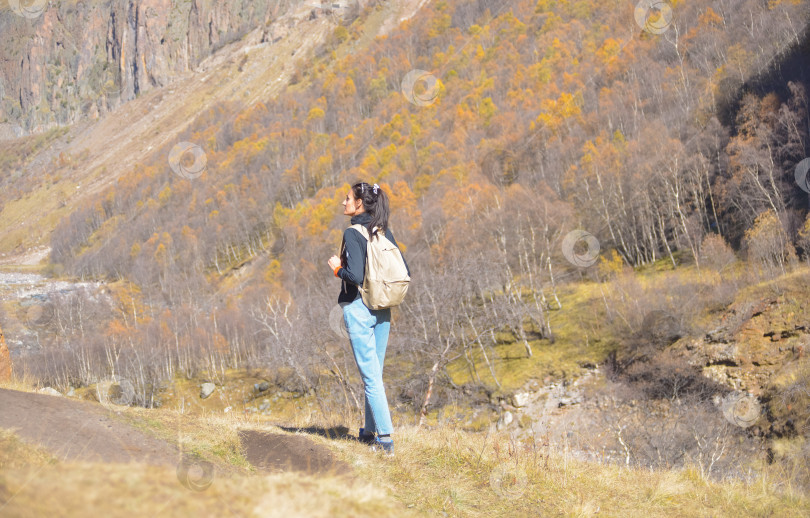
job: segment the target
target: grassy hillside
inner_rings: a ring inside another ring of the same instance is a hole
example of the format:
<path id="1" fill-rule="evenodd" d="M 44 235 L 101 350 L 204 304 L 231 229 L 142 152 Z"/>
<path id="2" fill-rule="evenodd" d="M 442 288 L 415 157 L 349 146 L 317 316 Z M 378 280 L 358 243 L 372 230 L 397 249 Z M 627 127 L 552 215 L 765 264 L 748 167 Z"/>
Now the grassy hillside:
<path id="1" fill-rule="evenodd" d="M 531 358 L 514 329 L 498 331 L 495 343 L 473 344 L 441 366 L 424 421 L 431 430 L 447 428 L 483 436 L 499 431 L 514 440 L 542 442 L 552 448 L 568 448 L 572 458 L 591 458 L 607 465 L 672 467 L 697 466 L 703 477 L 715 480 L 779 474 L 797 492 L 810 481 L 806 466 L 810 411 L 806 398 L 810 367 L 806 352 L 810 269 L 800 264 L 787 274 L 756 282 L 752 264 L 738 261 L 719 268 L 682 265 L 675 269 L 665 260 L 637 271 L 605 260 L 599 269 L 599 279 L 567 284 L 557 292 L 559 303 L 551 314 L 553 337 L 530 338 Z M 228 420 L 235 414 L 248 421 L 298 427 L 347 427 L 363 421 L 356 399 L 362 404 L 362 384 L 342 345 L 321 347 L 315 360 L 320 381 L 309 387 L 300 385 L 295 367 L 232 369 L 205 369 L 175 377 L 150 389 L 151 406 L 199 419 Z M 397 431 L 418 423 L 423 394 L 410 392 L 414 377 L 427 375 L 407 353 L 392 351 L 386 361 L 386 386 Z M 245 467 L 233 445 L 235 431 L 215 432 L 198 424 L 182 425 L 184 432 L 196 436 L 202 452 Z M 736 391 L 753 394 L 762 408 L 754 423 L 743 428 L 733 425 L 719 401 Z M 144 411 L 142 425 L 171 442 L 178 427 L 160 414 Z M 97 401 L 96 384 L 73 385 L 76 397 Z M 200 399 L 200 384 L 211 381 L 218 387 L 210 398 Z M 18 380 L 18 386 L 27 390 L 42 383 L 39 379 Z M 502 422 L 507 411 L 512 415 L 512 424 Z M 202 437 L 228 440 L 232 442 L 208 442 Z M 532 337 L 531 322 L 523 329 Z M 143 396 L 139 389 L 133 403 Z M 516 403 L 521 396 L 530 403 Z"/>
<path id="2" fill-rule="evenodd" d="M 352 466 L 352 478 L 313 476 L 292 472 L 268 475 L 244 467 L 242 458 L 222 456 L 221 451 L 239 450 L 236 429 L 251 428 L 288 433 L 269 425 L 236 417 L 184 417 L 168 411 L 127 409 L 123 417 L 161 436 L 182 422 L 185 447 L 202 452 L 218 466 L 232 466 L 231 473 L 217 476 L 204 491 L 192 491 L 181 485 L 174 470 L 136 464 L 124 465 L 85 464 L 59 461 L 19 441 L 14 435 L 5 431 L 0 439 L 0 502 L 5 516 L 36 516 L 54 513 L 71 516 L 90 512 L 119 516 L 170 513 L 174 516 L 211 516 L 223 513 L 245 516 L 377 516 L 381 515 L 416 516 L 441 514 L 449 516 L 643 516 L 800 516 L 810 511 L 810 502 L 787 487 L 774 488 L 775 479 L 766 476 L 746 483 L 736 482 L 718 483 L 703 480 L 697 470 L 653 471 L 594 465 L 573 459 L 562 446 L 512 442 L 506 435 L 471 434 L 448 427 L 433 429 L 402 428 L 397 435 L 397 454 L 393 459 L 379 457 L 353 441 L 310 435 L 311 440 L 326 446 Z M 210 445 L 215 436 L 218 448 Z"/>

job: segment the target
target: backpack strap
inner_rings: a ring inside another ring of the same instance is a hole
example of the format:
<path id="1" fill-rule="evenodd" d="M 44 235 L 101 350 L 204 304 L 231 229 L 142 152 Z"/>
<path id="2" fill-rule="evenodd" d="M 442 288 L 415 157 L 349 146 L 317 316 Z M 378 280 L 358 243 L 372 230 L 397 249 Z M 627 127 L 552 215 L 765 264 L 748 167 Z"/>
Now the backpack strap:
<path id="1" fill-rule="evenodd" d="M 356 230 L 365 237 L 367 242 L 369 239 L 368 234 L 368 230 L 365 225 L 359 223 L 355 223 L 355 224 L 349 227 Z M 338 252 L 338 257 L 343 257 L 343 251 L 345 244 L 341 242 L 340 248 L 340 252 Z M 380 227 L 374 227 L 372 230 Z"/>
<path id="2" fill-rule="evenodd" d="M 360 232 L 368 241 L 369 238 L 369 234 L 367 229 L 364 225 L 360 224 L 355 224 L 350 227 L 350 228 L 354 228 Z M 372 230 L 373 232 L 373 230 L 378 228 L 376 225 Z"/>
<path id="3" fill-rule="evenodd" d="M 364 225 L 360 224 L 355 224 L 350 227 L 355 229 L 368 239 L 368 232 Z"/>
<path id="4" fill-rule="evenodd" d="M 354 228 L 360 232 L 368 241 L 369 237 L 368 232 L 364 225 L 360 224 L 354 224 L 348 228 Z M 342 243 L 338 256 L 342 258 L 343 252 L 345 247 L 345 243 Z M 345 292 L 345 280 L 343 280 L 344 288 Z M 377 228 L 376 226 L 373 228 Z"/>
<path id="5" fill-rule="evenodd" d="M 348 228 L 354 228 L 360 232 L 368 241 L 369 237 L 368 231 L 363 224 L 354 224 Z M 338 256 L 342 258 L 345 247 L 345 243 L 341 243 L 340 250 Z M 375 226 L 372 230 L 379 228 Z"/>

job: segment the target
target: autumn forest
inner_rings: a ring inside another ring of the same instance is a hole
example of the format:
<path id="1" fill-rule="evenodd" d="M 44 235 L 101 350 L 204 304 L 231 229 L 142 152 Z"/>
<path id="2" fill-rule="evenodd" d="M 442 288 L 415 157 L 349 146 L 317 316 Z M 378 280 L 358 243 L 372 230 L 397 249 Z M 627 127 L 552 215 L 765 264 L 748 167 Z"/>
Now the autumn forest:
<path id="1" fill-rule="evenodd" d="M 617 379 L 630 380 L 649 399 L 670 397 L 668 359 L 638 345 L 636 334 L 658 309 L 693 331 L 703 315 L 727 306 L 745 286 L 786 276 L 810 259 L 809 183 L 795 171 L 810 152 L 810 69 L 807 3 L 796 0 L 671 2 L 671 21 L 653 30 L 637 23 L 633 3 L 610 0 L 430 1 L 401 26 L 357 53 L 342 51 L 363 37 L 363 21 L 374 13 L 374 2 L 338 26 L 280 96 L 248 106 L 230 100 L 198 113 L 188 131 L 160 149 L 144 150 L 141 161 L 88 203 L 60 221 L 51 236 L 50 274 L 106 283 L 106 299 L 71 292 L 52 304 L 41 351 L 25 357 L 23 370 L 57 387 L 87 385 L 113 373 L 134 381 L 139 406 L 154 407 L 166 382 L 176 377 L 224 376 L 229 369 L 265 369 L 286 389 L 303 393 L 331 385 L 336 402 L 350 404 L 363 394 L 335 312 L 340 284 L 327 265 L 349 223 L 340 203 L 356 181 L 377 182 L 391 199 L 391 228 L 411 268 L 412 285 L 404 304 L 394 310 L 386 383 L 392 405 L 418 416 L 470 394 L 469 387 L 486 387 L 490 394 L 510 382 L 493 367 L 496 361 L 578 351 L 587 363 L 609 365 Z M 698 373 L 678 371 L 677 390 L 701 396 L 717 387 Z M 179 141 L 194 143 L 200 153 L 171 154 Z M 553 377 L 570 375 L 569 362 L 543 371 Z M 506 340 L 518 345 L 506 356 L 495 347 Z M 666 280 L 644 280 L 649 272 L 663 272 Z M 465 371 L 469 385 L 462 386 L 453 369 Z"/>

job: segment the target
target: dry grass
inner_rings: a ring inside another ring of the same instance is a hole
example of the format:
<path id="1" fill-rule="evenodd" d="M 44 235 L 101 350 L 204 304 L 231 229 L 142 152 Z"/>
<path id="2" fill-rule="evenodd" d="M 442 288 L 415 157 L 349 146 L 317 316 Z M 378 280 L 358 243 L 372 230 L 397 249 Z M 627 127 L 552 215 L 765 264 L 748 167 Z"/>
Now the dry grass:
<path id="1" fill-rule="evenodd" d="M 21 441 L 11 432 L 1 432 L 0 437 L 0 517 L 59 516 L 250 516 L 273 517 L 306 516 L 320 517 L 343 516 L 386 516 L 399 515 L 398 504 L 380 488 L 362 479 L 349 479 L 330 476 L 310 476 L 300 473 L 249 473 L 245 470 L 217 469 L 210 485 L 198 491 L 181 485 L 175 467 L 152 466 L 138 463 L 112 464 L 59 461 L 43 450 Z M 213 442 L 238 446 L 236 435 L 238 420 L 225 419 L 208 421 L 198 416 L 194 431 L 186 437 L 188 450 L 207 453 L 207 445 Z M 223 433 L 223 437 L 211 438 L 211 433 Z"/>
<path id="2" fill-rule="evenodd" d="M 107 464 L 67 463 L 45 468 L 26 468 L 0 473 L 0 513 L 4 516 L 196 516 L 253 516 L 272 517 L 305 516 L 389 516 L 395 513 L 392 502 L 368 483 L 347 484 L 339 479 L 327 477 L 317 478 L 295 473 L 287 473 L 246 477 L 218 477 L 204 490 L 196 491 L 180 485 L 174 469 L 140 464 Z"/>
<path id="3" fill-rule="evenodd" d="M 766 479 L 751 485 L 730 482 L 719 484 L 703 480 L 696 470 L 666 471 L 646 471 L 575 461 L 565 449 L 511 441 L 508 435 L 473 434 L 446 427 L 431 430 L 403 427 L 396 432 L 398 455 L 391 460 L 372 458 L 352 446 L 338 449 L 367 479 L 378 480 L 400 501 L 430 515 L 445 513 L 451 516 L 587 516 L 598 513 L 610 516 L 798 516 L 810 511 L 807 499 L 801 496 L 777 493 Z"/>
<path id="4" fill-rule="evenodd" d="M 432 515 L 445 513 L 449 516 L 531 516 L 544 515 L 587 516 L 598 513 L 614 516 L 699 516 L 796 516 L 810 512 L 810 503 L 805 497 L 785 488 L 780 480 L 767 475 L 750 484 L 735 482 L 713 483 L 701 477 L 698 470 L 650 471 L 603 465 L 575 460 L 564 446 L 513 441 L 506 433 L 470 433 L 447 426 L 429 429 L 398 425 L 395 434 L 397 454 L 394 458 L 379 457 L 354 440 L 337 440 L 310 434 L 311 439 L 332 449 L 337 456 L 352 466 L 358 479 L 376 481 L 375 490 L 397 515 L 409 512 Z M 188 417 L 184 446 L 206 455 L 216 450 L 239 451 L 237 429 L 250 428 L 286 433 L 261 416 L 226 415 Z M 327 428 L 334 425 L 301 418 L 296 426 Z M 299 503 L 276 499 L 278 504 L 292 512 Z M 155 411 L 137 410 L 147 414 Z M 171 415 L 156 418 L 171 419 Z"/>
<path id="5" fill-rule="evenodd" d="M 37 380 L 32 377 L 27 375 L 23 375 L 19 372 L 15 370 L 11 378 L 12 379 L 0 381 L 0 388 L 25 392 L 35 393 L 36 391 L 35 387 L 37 382 Z"/>
<path id="6" fill-rule="evenodd" d="M 43 448 L 26 443 L 20 440 L 14 432 L 0 428 L 0 472 L 12 470 L 30 466 L 42 466 L 55 464 L 58 460 Z"/>
<path id="7" fill-rule="evenodd" d="M 396 457 L 382 457 L 352 439 L 332 439 L 311 433 L 308 438 L 327 447 L 353 468 L 354 478 L 317 477 L 296 473 L 268 475 L 250 468 L 240 450 L 237 430 L 251 428 L 289 434 L 262 416 L 211 413 L 190 415 L 167 409 L 124 408 L 119 416 L 135 425 L 215 463 L 219 468 L 211 486 L 200 492 L 181 486 L 174 469 L 136 464 L 94 464 L 56 461 L 43 451 L 27 445 L 9 433 L 0 436 L 0 516 L 154 515 L 191 516 L 235 515 L 242 516 L 406 516 L 410 515 L 485 516 L 643 516 L 796 516 L 810 514 L 810 502 L 768 474 L 751 483 L 706 481 L 697 470 L 649 471 L 577 461 L 564 445 L 516 442 L 506 433 L 470 433 L 448 426 L 429 429 L 398 425 L 395 432 Z M 302 416 L 296 426 L 330 427 L 336 423 L 324 423 Z"/>

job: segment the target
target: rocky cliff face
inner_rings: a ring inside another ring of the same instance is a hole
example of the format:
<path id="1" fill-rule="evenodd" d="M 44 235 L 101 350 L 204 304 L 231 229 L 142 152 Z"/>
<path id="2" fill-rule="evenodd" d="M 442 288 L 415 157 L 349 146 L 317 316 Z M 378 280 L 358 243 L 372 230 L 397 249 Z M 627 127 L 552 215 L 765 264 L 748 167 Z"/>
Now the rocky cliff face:
<path id="1" fill-rule="evenodd" d="M 268 25 L 278 16 L 301 2 L 277 0 L 235 0 L 227 2 L 208 0 L 108 0 L 46 3 L 42 0 L 35 0 L 32 5 L 40 5 L 41 13 L 27 18 L 8 9 L 0 11 L 0 117 L 0 138 L 37 133 L 58 125 L 70 124 L 87 117 L 94 118 L 141 93 L 170 83 L 176 77 L 195 68 L 200 61 L 228 43 L 238 39 L 257 26 Z"/>

